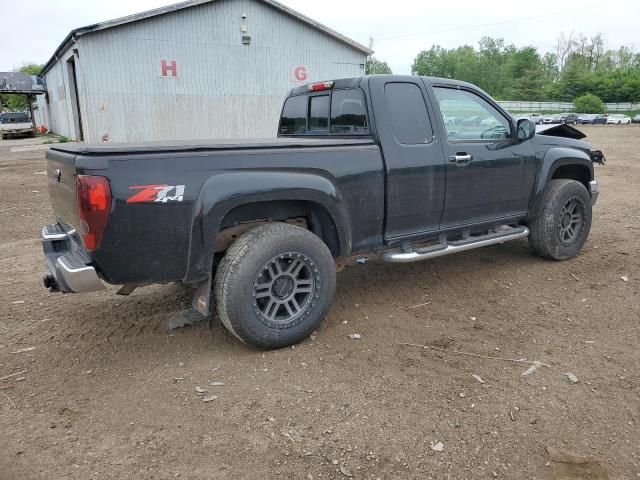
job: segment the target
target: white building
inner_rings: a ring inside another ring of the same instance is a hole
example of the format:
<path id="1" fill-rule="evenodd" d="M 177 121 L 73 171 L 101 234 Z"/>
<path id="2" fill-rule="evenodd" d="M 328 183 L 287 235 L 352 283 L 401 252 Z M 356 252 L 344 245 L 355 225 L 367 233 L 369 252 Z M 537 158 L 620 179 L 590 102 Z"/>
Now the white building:
<path id="1" fill-rule="evenodd" d="M 363 75 L 368 48 L 273 0 L 193 0 L 174 5 L 73 30 L 58 48 L 43 70 L 48 95 L 39 96 L 37 123 L 45 125 L 54 132 L 79 141 L 94 142 L 110 141 L 115 142 L 178 139 L 275 137 L 283 96 L 297 84 L 328 79 Z"/>

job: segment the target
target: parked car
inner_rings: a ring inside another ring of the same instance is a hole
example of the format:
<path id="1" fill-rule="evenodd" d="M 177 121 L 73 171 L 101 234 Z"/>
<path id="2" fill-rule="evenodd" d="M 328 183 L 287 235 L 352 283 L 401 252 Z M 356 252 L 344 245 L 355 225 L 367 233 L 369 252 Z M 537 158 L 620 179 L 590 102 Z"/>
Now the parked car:
<path id="1" fill-rule="evenodd" d="M 631 119 L 631 123 L 640 123 L 640 114 L 637 114 Z"/>
<path id="2" fill-rule="evenodd" d="M 529 119 L 535 123 L 536 124 L 542 124 L 543 122 L 543 115 L 539 113 L 531 113 L 529 117 Z"/>
<path id="3" fill-rule="evenodd" d="M 465 117 L 462 123 L 463 126 L 480 126 L 484 120 L 486 120 L 487 119 L 479 115 L 475 115 L 473 116 Z"/>
<path id="4" fill-rule="evenodd" d="M 552 115 L 547 115 L 543 117 L 542 123 L 545 124 L 558 124 L 563 123 L 562 118 L 560 114 L 550 114 Z"/>
<path id="5" fill-rule="evenodd" d="M 524 119 L 526 119 L 530 120 L 537 125 L 538 125 L 542 124 L 543 118 L 542 114 L 536 113 L 523 113 L 519 114 L 516 114 L 512 117 L 517 120 Z"/>
<path id="6" fill-rule="evenodd" d="M 580 123 L 583 124 L 603 124 L 603 125 L 607 123 L 607 116 L 602 114 L 586 114 L 581 117 Z"/>
<path id="7" fill-rule="evenodd" d="M 622 124 L 626 125 L 631 124 L 631 118 L 625 115 L 621 114 L 610 114 L 607 119 L 607 124 L 616 124 L 620 125 Z"/>
<path id="8" fill-rule="evenodd" d="M 3 113 L 0 113 L 0 135 L 3 140 L 10 137 L 27 136 L 35 136 L 35 131 L 32 123 L 27 114 L 22 112 L 7 112 Z"/>
<path id="9" fill-rule="evenodd" d="M 464 117 L 460 117 L 452 116 L 450 117 L 443 117 L 443 120 L 446 126 L 460 126 L 462 125 L 464 121 Z"/>
<path id="10" fill-rule="evenodd" d="M 560 114 L 560 117 L 561 123 L 568 124 L 576 125 L 578 122 L 578 115 L 575 113 L 562 113 L 564 114 Z"/>
<path id="11" fill-rule="evenodd" d="M 267 140 L 232 140 L 214 143 L 157 142 L 145 144 L 55 144 L 46 152 L 49 194 L 56 222 L 42 228 L 42 241 L 49 272 L 43 280 L 46 287 L 64 292 L 83 292 L 104 289 L 104 283 L 121 285 L 119 293 L 128 294 L 138 286 L 179 281 L 194 287 L 193 308 L 208 316 L 213 304 L 223 325 L 241 341 L 262 348 L 279 348 L 301 341 L 317 328 L 333 303 L 337 267 L 380 252 L 384 261 L 394 263 L 413 262 L 527 237 L 534 252 L 547 259 L 564 260 L 576 256 L 588 237 L 598 190 L 592 160 L 603 157 L 586 142 L 565 136 L 558 126 L 536 136 L 534 123 L 526 118 L 516 122 L 499 104 L 474 85 L 453 80 L 411 76 L 377 75 L 297 86 L 285 98 L 276 138 Z M 461 110 L 492 118 L 498 126 L 467 125 L 451 127 L 443 122 Z M 579 138 L 585 135 L 567 126 L 564 132 Z"/>

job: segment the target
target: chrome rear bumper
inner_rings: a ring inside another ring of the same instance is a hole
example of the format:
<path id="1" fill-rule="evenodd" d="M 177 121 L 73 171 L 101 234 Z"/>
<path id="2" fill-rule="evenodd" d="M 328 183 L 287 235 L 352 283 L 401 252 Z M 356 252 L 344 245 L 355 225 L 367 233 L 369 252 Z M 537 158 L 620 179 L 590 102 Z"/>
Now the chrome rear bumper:
<path id="1" fill-rule="evenodd" d="M 47 288 L 67 293 L 77 293 L 103 290 L 105 288 L 94 267 L 90 265 L 90 260 L 74 228 L 55 224 L 44 226 L 42 233 L 42 239 L 43 249 L 50 275 L 45 276 L 44 283 Z"/>

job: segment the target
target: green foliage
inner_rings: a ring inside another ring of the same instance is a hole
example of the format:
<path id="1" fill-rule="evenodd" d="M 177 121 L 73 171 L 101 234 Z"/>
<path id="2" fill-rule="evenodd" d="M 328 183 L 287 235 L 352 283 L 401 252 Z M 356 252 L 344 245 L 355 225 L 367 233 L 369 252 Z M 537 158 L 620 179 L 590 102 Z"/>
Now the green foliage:
<path id="1" fill-rule="evenodd" d="M 374 57 L 372 57 L 366 62 L 365 71 L 366 75 L 381 74 L 393 74 L 390 68 L 386 62 L 378 60 Z"/>
<path id="2" fill-rule="evenodd" d="M 596 114 L 603 113 L 605 112 L 604 104 L 601 99 L 597 96 L 590 93 L 587 93 L 576 98 L 573 102 L 576 112 Z"/>
<path id="3" fill-rule="evenodd" d="M 24 63 L 20 69 L 19 70 L 20 72 L 25 73 L 31 75 L 37 75 L 41 72 L 44 65 L 40 64 L 30 63 Z"/>
<path id="4" fill-rule="evenodd" d="M 415 59 L 412 68 L 413 74 L 457 79 L 474 83 L 498 99 L 540 101 L 570 101 L 589 92 L 598 96 L 605 102 L 640 102 L 640 55 L 625 47 L 615 50 L 604 51 L 605 40 L 599 34 L 588 39 L 584 35 L 564 37 L 560 37 L 564 43 L 562 51 L 541 55 L 536 48 L 531 46 L 519 47 L 505 44 L 504 39 L 482 38 L 477 47 L 466 45 L 450 49 L 446 49 L 436 45 L 419 53 Z"/>
<path id="5" fill-rule="evenodd" d="M 61 143 L 66 143 L 71 141 L 68 137 L 64 136 L 59 136 L 58 138 L 58 142 Z"/>
<path id="6" fill-rule="evenodd" d="M 3 108 L 9 111 L 24 111 L 28 110 L 28 103 L 26 95 L 20 94 L 0 94 L 0 108 Z M 41 72 L 43 65 L 31 63 L 25 63 L 18 71 L 31 75 L 35 75 Z"/>

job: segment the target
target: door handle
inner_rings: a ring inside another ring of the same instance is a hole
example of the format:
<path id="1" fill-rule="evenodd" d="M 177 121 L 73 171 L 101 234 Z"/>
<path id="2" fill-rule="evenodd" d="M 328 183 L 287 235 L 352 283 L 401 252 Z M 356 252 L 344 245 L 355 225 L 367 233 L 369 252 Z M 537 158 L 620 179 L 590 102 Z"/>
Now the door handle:
<path id="1" fill-rule="evenodd" d="M 452 163 L 458 165 L 465 165 L 469 163 L 472 159 L 472 155 L 467 153 L 461 152 L 457 152 L 457 153 L 449 157 L 449 163 Z"/>

